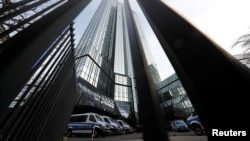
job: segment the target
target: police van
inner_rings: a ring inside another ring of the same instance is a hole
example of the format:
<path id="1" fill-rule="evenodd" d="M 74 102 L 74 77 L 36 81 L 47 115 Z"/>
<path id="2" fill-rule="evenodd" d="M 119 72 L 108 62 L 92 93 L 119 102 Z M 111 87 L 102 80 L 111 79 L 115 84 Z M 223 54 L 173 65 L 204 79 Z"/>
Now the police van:
<path id="1" fill-rule="evenodd" d="M 186 122 L 190 129 L 194 131 L 197 135 L 202 135 L 206 134 L 205 131 L 204 127 L 201 123 L 199 116 L 194 112 L 194 113 L 189 116 L 186 120 Z"/>
<path id="2" fill-rule="evenodd" d="M 96 137 L 100 136 L 104 137 L 109 134 L 110 130 L 110 129 L 103 120 L 101 116 L 95 113 L 86 113 L 82 114 L 77 114 L 71 115 L 71 117 L 69 123 L 68 122 L 66 133 L 68 137 L 72 136 L 74 134 L 90 134 L 93 136 L 91 137 Z"/>
<path id="3" fill-rule="evenodd" d="M 133 127 L 131 126 L 126 122 L 122 120 L 117 120 L 117 122 L 118 122 L 120 126 L 122 126 L 123 129 L 125 133 L 133 133 L 134 131 Z"/>
<path id="4" fill-rule="evenodd" d="M 117 120 L 115 120 L 110 117 L 106 116 L 102 116 L 103 120 L 107 122 L 110 126 L 111 135 L 112 134 L 122 134 L 123 133 L 122 126 L 118 125 L 120 124 L 115 121 Z"/>

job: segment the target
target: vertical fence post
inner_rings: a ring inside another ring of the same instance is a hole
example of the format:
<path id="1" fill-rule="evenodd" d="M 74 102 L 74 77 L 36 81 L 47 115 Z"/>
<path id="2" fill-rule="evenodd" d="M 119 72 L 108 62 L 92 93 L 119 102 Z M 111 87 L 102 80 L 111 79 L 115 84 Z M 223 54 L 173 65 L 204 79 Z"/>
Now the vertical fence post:
<path id="1" fill-rule="evenodd" d="M 130 45 L 131 48 L 132 60 L 134 68 L 136 82 L 136 86 L 138 94 L 139 108 L 139 118 L 141 122 L 143 125 L 143 136 L 145 141 L 150 141 L 154 140 L 161 141 L 168 141 L 166 129 L 163 127 L 165 127 L 165 123 L 163 119 L 163 115 L 161 112 L 160 105 L 157 93 L 156 94 L 156 89 L 154 86 L 153 80 L 150 74 L 150 73 L 142 46 L 141 41 L 140 43 L 138 32 L 135 27 L 136 26 L 134 20 L 132 16 L 132 11 L 128 1 L 124 1 L 126 18 Z"/>

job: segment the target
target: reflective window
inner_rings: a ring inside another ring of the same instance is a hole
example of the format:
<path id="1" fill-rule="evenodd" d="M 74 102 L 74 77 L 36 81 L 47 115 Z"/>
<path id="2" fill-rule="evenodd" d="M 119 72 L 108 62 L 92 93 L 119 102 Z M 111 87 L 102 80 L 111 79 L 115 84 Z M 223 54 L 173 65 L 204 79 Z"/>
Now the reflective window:
<path id="1" fill-rule="evenodd" d="M 95 115 L 89 115 L 89 121 L 97 122 L 96 121 L 96 120 L 94 116 Z"/>

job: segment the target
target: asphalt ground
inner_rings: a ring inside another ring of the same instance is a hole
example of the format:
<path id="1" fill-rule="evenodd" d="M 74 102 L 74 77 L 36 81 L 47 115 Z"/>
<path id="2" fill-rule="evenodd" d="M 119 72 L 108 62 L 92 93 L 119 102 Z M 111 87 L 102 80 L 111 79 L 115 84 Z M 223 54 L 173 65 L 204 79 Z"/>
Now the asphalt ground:
<path id="1" fill-rule="evenodd" d="M 64 141 L 143 141 L 143 137 L 142 133 L 132 133 L 130 134 L 107 136 L 103 138 L 91 138 L 91 136 L 78 136 L 66 137 L 65 136 Z M 198 136 L 192 131 L 188 132 L 168 132 L 169 140 L 172 141 L 207 141 L 207 136 Z"/>

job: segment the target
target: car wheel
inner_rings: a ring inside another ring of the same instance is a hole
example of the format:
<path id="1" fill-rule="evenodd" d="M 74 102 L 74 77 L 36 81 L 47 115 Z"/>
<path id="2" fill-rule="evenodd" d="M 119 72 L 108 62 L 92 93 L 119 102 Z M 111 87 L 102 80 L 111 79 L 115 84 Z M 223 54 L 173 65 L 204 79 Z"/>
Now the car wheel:
<path id="1" fill-rule="evenodd" d="M 203 135 L 204 134 L 203 131 L 200 126 L 196 125 L 194 128 L 194 131 L 196 135 Z"/>
<path id="2" fill-rule="evenodd" d="M 71 137 L 72 135 L 72 130 L 67 130 L 67 137 Z"/>
<path id="3" fill-rule="evenodd" d="M 107 135 L 107 133 L 102 133 L 102 137 L 106 137 Z"/>
<path id="4" fill-rule="evenodd" d="M 99 130 L 95 128 L 92 132 L 92 136 L 95 138 L 99 136 L 100 131 Z"/>
<path id="5" fill-rule="evenodd" d="M 175 127 L 173 127 L 173 132 L 178 132 L 178 129 Z"/>

